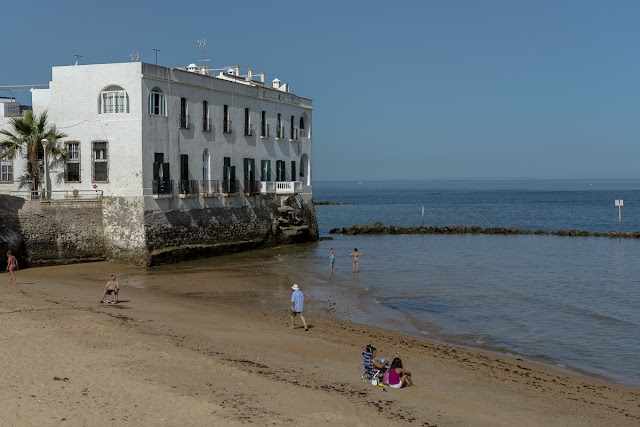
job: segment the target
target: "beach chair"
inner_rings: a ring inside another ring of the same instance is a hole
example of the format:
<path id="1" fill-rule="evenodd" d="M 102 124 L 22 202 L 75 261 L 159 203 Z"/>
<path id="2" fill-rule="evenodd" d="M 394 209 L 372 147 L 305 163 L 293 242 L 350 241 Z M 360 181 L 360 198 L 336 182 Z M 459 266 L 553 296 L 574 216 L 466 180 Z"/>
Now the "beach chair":
<path id="1" fill-rule="evenodd" d="M 382 383 L 382 380 L 384 371 L 373 366 L 373 360 L 371 350 L 368 346 L 364 346 L 362 354 L 363 360 L 360 365 L 364 372 L 361 378 L 364 381 L 370 381 L 373 386 L 377 386 L 377 385 Z"/>

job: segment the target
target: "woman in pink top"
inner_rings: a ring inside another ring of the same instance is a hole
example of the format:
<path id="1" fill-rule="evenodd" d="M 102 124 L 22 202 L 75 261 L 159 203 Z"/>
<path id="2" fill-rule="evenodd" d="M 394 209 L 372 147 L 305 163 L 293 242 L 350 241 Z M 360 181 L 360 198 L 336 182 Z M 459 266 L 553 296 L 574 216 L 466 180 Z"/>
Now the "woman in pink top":
<path id="1" fill-rule="evenodd" d="M 402 362 L 400 358 L 396 357 L 392 362 L 389 368 L 388 372 L 388 376 L 389 386 L 393 388 L 401 388 L 406 386 L 409 387 L 414 386 L 411 376 L 411 372 L 402 368 Z"/>

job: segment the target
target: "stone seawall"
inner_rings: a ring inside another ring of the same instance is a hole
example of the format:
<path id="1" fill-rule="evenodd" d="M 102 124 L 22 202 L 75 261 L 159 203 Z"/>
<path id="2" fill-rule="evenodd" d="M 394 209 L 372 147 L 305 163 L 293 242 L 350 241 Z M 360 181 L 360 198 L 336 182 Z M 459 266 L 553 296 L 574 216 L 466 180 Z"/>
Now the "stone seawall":
<path id="1" fill-rule="evenodd" d="M 36 266 L 104 260 L 104 237 L 101 201 L 59 201 L 53 202 L 29 201 L 19 198 L 3 195 L 0 198 L 0 252 L 3 256 L 7 249 L 13 250 L 24 265 Z"/>
<path id="2" fill-rule="evenodd" d="M 251 199 L 251 204 L 239 207 L 217 207 L 185 211 L 145 212 L 144 219 L 149 255 L 147 265 L 155 265 L 223 254 L 276 245 L 282 243 L 291 243 L 316 240 L 318 235 L 305 222 L 301 211 L 292 206 L 294 200 L 287 200 L 285 206 L 280 206 L 280 196 L 272 195 L 262 195 Z"/>
<path id="3" fill-rule="evenodd" d="M 0 195 L 0 256 L 10 248 L 18 258 L 21 266 L 35 266 L 104 260 L 112 262 L 149 266 L 217 255 L 282 244 L 317 240 L 318 232 L 313 207 L 292 196 L 287 198 L 273 194 L 246 199 L 243 206 L 226 207 L 222 206 L 202 209 L 163 211 L 145 211 L 143 197 L 106 197 L 101 200 L 87 201 L 78 200 L 30 201 L 15 197 Z"/>

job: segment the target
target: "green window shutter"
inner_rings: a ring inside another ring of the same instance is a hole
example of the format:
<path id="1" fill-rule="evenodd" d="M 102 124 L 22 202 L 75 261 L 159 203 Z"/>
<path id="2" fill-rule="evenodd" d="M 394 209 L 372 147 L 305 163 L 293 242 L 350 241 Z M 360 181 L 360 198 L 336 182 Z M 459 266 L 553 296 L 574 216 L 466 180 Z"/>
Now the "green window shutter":
<path id="1" fill-rule="evenodd" d="M 170 164 L 168 163 L 162 163 L 163 176 L 163 180 L 170 180 Z"/>

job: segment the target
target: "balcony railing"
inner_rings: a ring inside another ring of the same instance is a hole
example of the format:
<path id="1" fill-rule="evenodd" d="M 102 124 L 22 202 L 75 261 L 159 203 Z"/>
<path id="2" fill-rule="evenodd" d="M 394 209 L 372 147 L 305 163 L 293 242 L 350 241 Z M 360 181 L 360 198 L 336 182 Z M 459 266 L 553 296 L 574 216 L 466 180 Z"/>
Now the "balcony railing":
<path id="1" fill-rule="evenodd" d="M 306 138 L 307 136 L 307 132 L 309 131 L 302 129 L 299 132 L 300 138 Z"/>
<path id="2" fill-rule="evenodd" d="M 261 181 L 260 184 L 260 192 L 263 193 L 275 193 L 275 182 L 265 181 Z"/>
<path id="3" fill-rule="evenodd" d="M 289 194 L 300 193 L 302 188 L 302 183 L 299 181 L 280 181 L 275 183 L 275 190 L 276 194 Z"/>
<path id="4" fill-rule="evenodd" d="M 173 193 L 173 180 L 152 180 L 152 190 L 154 195 L 168 195 Z"/>
<path id="5" fill-rule="evenodd" d="M 220 193 L 220 182 L 217 180 L 204 180 L 200 181 L 200 189 L 201 193 L 208 195 Z"/>
<path id="6" fill-rule="evenodd" d="M 240 185 L 239 180 L 223 180 L 221 184 L 221 193 L 239 193 Z"/>
<path id="7" fill-rule="evenodd" d="M 179 190 L 179 194 L 187 194 L 191 195 L 192 194 L 194 195 L 199 193 L 199 181 L 195 180 L 179 180 L 178 183 Z"/>
<path id="8" fill-rule="evenodd" d="M 258 194 L 261 192 L 261 188 L 260 181 L 245 180 L 244 183 L 244 193 L 247 194 Z"/>
<path id="9" fill-rule="evenodd" d="M 253 125 L 249 124 L 245 124 L 244 132 L 244 136 L 253 136 Z"/>
<path id="10" fill-rule="evenodd" d="M 290 134 L 290 140 L 292 141 L 294 141 L 298 140 L 298 128 L 292 128 Z"/>
<path id="11" fill-rule="evenodd" d="M 211 131 L 211 120 L 212 119 L 203 117 L 202 122 L 202 130 L 205 131 Z"/>
<path id="12" fill-rule="evenodd" d="M 181 114 L 179 117 L 179 127 L 184 129 L 188 129 L 189 127 L 189 115 L 187 114 Z"/>
<path id="13" fill-rule="evenodd" d="M 52 191 L 38 190 L 40 191 L 24 190 L 10 191 L 9 196 L 18 197 L 28 200 L 50 200 L 54 201 L 71 200 L 101 200 L 103 195 L 103 190 L 76 190 L 58 190 Z"/>
<path id="14" fill-rule="evenodd" d="M 285 134 L 284 127 L 285 126 L 280 126 L 277 130 L 277 136 L 275 136 L 279 139 L 283 139 Z"/>

